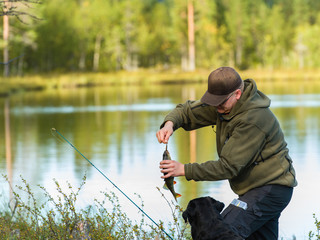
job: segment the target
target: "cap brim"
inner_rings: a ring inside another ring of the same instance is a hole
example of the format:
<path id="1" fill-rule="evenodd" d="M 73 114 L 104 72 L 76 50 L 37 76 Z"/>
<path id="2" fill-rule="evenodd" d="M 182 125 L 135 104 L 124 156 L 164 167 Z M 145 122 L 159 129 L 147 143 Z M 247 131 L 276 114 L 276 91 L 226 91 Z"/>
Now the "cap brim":
<path id="1" fill-rule="evenodd" d="M 225 95 L 214 95 L 210 93 L 207 90 L 203 96 L 202 95 L 201 102 L 202 102 L 212 106 L 218 106 L 227 98 L 229 94 Z"/>

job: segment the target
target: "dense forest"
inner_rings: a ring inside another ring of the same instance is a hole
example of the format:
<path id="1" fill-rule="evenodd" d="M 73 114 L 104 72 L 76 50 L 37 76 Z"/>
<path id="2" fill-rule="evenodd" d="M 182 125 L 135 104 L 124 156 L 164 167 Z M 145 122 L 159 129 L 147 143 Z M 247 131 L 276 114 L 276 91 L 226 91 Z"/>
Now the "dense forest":
<path id="1" fill-rule="evenodd" d="M 190 70 L 228 65 L 241 69 L 256 68 L 278 69 L 287 68 L 320 68 L 320 0 L 314 0 L 66 0 L 51 0 L 33 1 L 11 0 L 0 2 L 2 21 L 0 25 L 4 26 L 5 17 L 8 17 L 10 26 L 7 37 L 1 39 L 0 46 L 2 52 L 8 55 L 5 61 L 15 59 L 10 62 L 10 75 L 21 75 L 25 73 L 96 71 L 107 72 L 123 70 L 132 71 L 140 68 Z M 5 13 L 9 9 L 14 9 L 16 13 Z"/>

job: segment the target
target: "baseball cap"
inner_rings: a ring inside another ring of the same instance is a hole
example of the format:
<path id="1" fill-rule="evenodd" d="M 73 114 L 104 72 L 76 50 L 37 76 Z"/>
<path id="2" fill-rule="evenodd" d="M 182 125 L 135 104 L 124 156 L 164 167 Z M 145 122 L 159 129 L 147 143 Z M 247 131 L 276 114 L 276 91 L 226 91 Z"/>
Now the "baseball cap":
<path id="1" fill-rule="evenodd" d="M 217 106 L 221 104 L 229 95 L 231 93 L 240 87 L 242 83 L 242 80 L 240 76 L 233 68 L 229 67 L 221 67 L 211 72 L 208 77 L 208 88 L 204 95 L 202 96 L 201 100 L 202 102 L 213 106 Z"/>

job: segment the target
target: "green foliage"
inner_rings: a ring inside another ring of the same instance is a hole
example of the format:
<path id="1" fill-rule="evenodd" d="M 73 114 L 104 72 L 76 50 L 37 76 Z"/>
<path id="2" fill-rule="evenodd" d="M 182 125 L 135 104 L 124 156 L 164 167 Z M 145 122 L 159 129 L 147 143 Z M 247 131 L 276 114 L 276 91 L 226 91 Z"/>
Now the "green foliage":
<path id="1" fill-rule="evenodd" d="M 313 214 L 313 217 L 315 222 L 314 222 L 316 227 L 316 231 L 315 232 L 311 231 L 309 233 L 309 240 L 316 239 L 320 239 L 320 223 L 317 218 L 315 214 Z"/>
<path id="2" fill-rule="evenodd" d="M 13 191 L 15 206 L 0 212 L 0 239 L 111 239 L 167 239 L 167 236 L 163 233 L 164 225 L 163 221 L 158 223 L 159 227 L 148 222 L 142 212 L 140 222 L 130 220 L 123 211 L 118 199 L 115 193 L 102 192 L 104 199 L 101 201 L 94 199 L 95 204 L 84 209 L 77 210 L 76 203 L 80 192 L 86 181 L 86 176 L 84 176 L 79 187 L 75 189 L 68 182 L 68 189 L 63 190 L 59 183 L 55 180 L 54 181 L 58 195 L 53 197 L 44 187 L 39 186 L 43 193 L 42 203 L 37 199 L 31 189 L 30 185 L 21 177 L 24 186 L 17 186 L 17 190 Z M 183 210 L 177 205 L 170 203 L 165 199 L 169 205 L 172 211 L 173 223 L 169 223 L 167 233 L 175 239 L 191 239 L 190 235 L 190 231 L 186 231 L 187 225 L 179 222 L 179 217 Z M 141 203 L 141 210 L 144 205 L 140 197 Z M 27 201 L 23 196 L 27 196 Z M 8 178 L 4 176 L 8 182 Z"/>
<path id="3" fill-rule="evenodd" d="M 44 20 L 38 20 L 25 25 L 13 18 L 11 19 L 10 58 L 26 53 L 24 58 L 19 61 L 12 62 L 10 66 L 13 73 L 34 72 L 79 71 L 101 71 L 106 72 L 123 70 L 130 71 L 140 68 L 175 69 L 183 66 L 188 59 L 188 18 L 187 7 L 188 1 L 182 0 L 150 0 L 146 1 L 136 0 L 71 0 L 67 1 L 58 0 L 54 1 L 43 1 L 42 4 L 37 4 L 31 14 Z M 193 1 L 189 0 L 193 3 L 194 9 L 196 63 L 198 68 L 212 68 L 223 65 L 231 65 L 241 69 L 254 68 L 315 68 L 320 67 L 319 55 L 320 51 L 318 41 L 320 18 L 320 2 L 316 0 L 281 0 L 275 1 L 255 0 L 209 0 Z"/>

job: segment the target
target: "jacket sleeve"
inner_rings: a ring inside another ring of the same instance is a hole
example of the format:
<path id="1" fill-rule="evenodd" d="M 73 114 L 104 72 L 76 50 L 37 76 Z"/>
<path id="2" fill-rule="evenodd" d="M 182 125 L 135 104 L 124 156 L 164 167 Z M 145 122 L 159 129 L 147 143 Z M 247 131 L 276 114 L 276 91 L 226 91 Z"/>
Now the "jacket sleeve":
<path id="1" fill-rule="evenodd" d="M 164 121 L 159 128 L 162 128 L 166 121 L 172 121 L 174 124 L 174 130 L 175 130 L 181 127 L 186 130 L 192 130 L 203 127 L 211 125 L 215 125 L 217 116 L 217 113 L 214 107 L 208 105 L 198 100 L 196 101 L 191 101 L 189 100 L 183 104 L 180 104 L 165 117 Z"/>
<path id="2" fill-rule="evenodd" d="M 204 181 L 214 181 L 226 179 L 232 179 L 239 176 L 246 167 L 254 162 L 258 158 L 261 151 L 265 144 L 266 136 L 264 132 L 256 126 L 252 124 L 246 124 L 244 123 L 237 126 L 230 137 L 225 142 L 218 160 L 214 161 L 208 161 L 201 164 L 195 163 L 185 165 L 185 176 L 187 180 Z"/>

